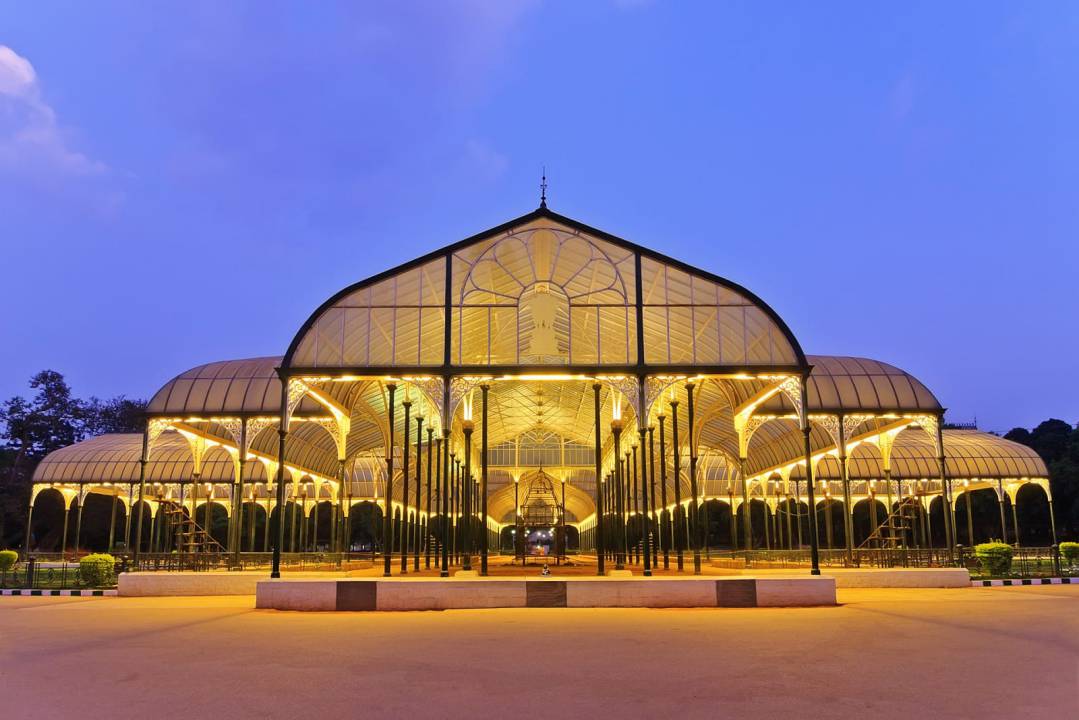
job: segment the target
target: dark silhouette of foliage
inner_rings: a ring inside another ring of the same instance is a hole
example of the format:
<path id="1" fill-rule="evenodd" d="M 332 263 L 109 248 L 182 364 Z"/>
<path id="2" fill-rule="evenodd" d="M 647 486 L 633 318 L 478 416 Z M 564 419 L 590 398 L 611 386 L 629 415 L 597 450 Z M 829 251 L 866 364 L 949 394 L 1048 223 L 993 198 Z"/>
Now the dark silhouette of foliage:
<path id="1" fill-rule="evenodd" d="M 1028 446 L 1038 452 L 1048 467 L 1059 541 L 1079 540 L 1079 429 L 1059 419 L 1048 419 L 1033 429 L 1015 428 L 1005 434 L 1005 438 Z M 1020 524 L 1035 522 L 1034 518 L 1028 515 L 1037 508 L 1024 507 L 1024 502 L 1018 502 Z"/>
<path id="2" fill-rule="evenodd" d="M 26 510 L 29 499 L 31 478 L 38 462 L 50 452 L 95 435 L 119 432 L 141 432 L 145 425 L 144 416 L 146 401 L 131 400 L 123 396 L 103 400 L 95 397 L 85 400 L 76 398 L 61 373 L 51 370 L 45 370 L 34 375 L 29 384 L 34 393 L 29 399 L 17 395 L 0 404 L 0 547 L 16 547 L 20 545 L 25 531 Z"/>

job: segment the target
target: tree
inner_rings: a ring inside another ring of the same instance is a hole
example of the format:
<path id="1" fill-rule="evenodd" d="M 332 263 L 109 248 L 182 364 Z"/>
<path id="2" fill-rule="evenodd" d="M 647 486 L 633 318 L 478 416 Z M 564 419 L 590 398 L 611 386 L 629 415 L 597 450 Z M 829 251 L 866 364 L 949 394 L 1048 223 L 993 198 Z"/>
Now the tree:
<path id="1" fill-rule="evenodd" d="M 1059 419 L 1050 419 L 1043 422 L 1031 431 L 1021 428 L 1015 428 L 1007 433 L 1004 437 L 1032 448 L 1042 457 L 1048 467 L 1059 541 L 1079 539 L 1079 429 Z M 1022 526 L 1026 514 L 1021 503 L 1017 508 Z"/>
<path id="2" fill-rule="evenodd" d="M 86 404 L 84 410 L 84 436 L 91 437 L 111 433 L 141 433 L 146 426 L 145 413 L 147 402 L 140 400 L 131 400 L 122 395 L 104 401 L 92 396 Z"/>
<path id="3" fill-rule="evenodd" d="M 29 499 L 31 481 L 36 464 L 50 452 L 92 436 L 113 432 L 140 432 L 144 426 L 145 401 L 128 399 L 122 395 L 108 400 L 95 398 L 85 401 L 74 397 L 62 374 L 52 370 L 45 370 L 34 375 L 29 384 L 35 393 L 29 400 L 17 395 L 0 404 L 0 545 L 18 545 L 25 531 L 25 514 Z"/>

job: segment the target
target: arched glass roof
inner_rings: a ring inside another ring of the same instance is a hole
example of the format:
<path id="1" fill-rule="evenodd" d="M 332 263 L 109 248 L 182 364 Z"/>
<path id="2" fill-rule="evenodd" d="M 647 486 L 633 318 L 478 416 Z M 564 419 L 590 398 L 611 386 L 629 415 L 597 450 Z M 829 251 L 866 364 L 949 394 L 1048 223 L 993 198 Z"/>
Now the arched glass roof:
<path id="1" fill-rule="evenodd" d="M 33 482 L 74 483 L 138 483 L 143 438 L 141 434 L 109 434 L 88 439 L 49 454 L 38 464 L 33 476 Z M 146 482 L 187 482 L 191 480 L 194 469 L 192 454 L 187 441 L 177 433 L 166 433 L 159 440 L 152 459 L 147 468 Z M 203 462 L 201 481 L 206 482 L 232 482 L 233 464 L 229 455 L 221 451 L 208 453 Z"/>
<path id="2" fill-rule="evenodd" d="M 905 371 L 881 361 L 858 357 L 811 355 L 806 358 L 813 367 L 807 386 L 809 411 L 815 413 L 870 413 L 893 412 L 906 413 L 915 412 L 938 413 L 944 409 L 929 389 L 919 380 Z M 793 407 L 785 396 L 779 394 L 763 404 L 759 410 L 760 414 L 793 412 Z"/>
<path id="3" fill-rule="evenodd" d="M 213 362 L 190 369 L 176 376 L 155 393 L 148 404 L 147 413 L 152 416 L 185 416 L 258 415 L 276 416 L 280 413 L 281 383 L 276 370 L 281 362 L 281 357 L 262 357 L 256 358 Z M 318 412 L 318 404 L 307 399 L 301 409 L 311 412 Z"/>
<path id="4" fill-rule="evenodd" d="M 799 369 L 806 361 L 792 333 L 770 307 L 740 286 L 542 208 L 530 214 L 345 289 L 317 310 L 296 335 L 283 362 L 287 368 L 307 370 L 452 366 L 477 368 L 497 366 L 630 366 L 642 361 L 659 366 Z M 643 322 L 639 344 L 638 316 Z"/>
<path id="5" fill-rule="evenodd" d="M 1045 463 L 1033 449 L 989 433 L 973 430 L 948 429 L 943 431 L 947 476 L 952 480 L 1047 478 L 1048 472 Z M 899 434 L 892 449 L 891 462 L 891 477 L 896 480 L 934 479 L 939 477 L 939 467 L 935 442 L 924 432 L 912 428 Z M 880 479 L 885 475 L 880 453 L 874 447 L 860 448 L 852 453 L 848 461 L 848 471 L 851 479 L 863 480 Z M 829 456 L 817 463 L 816 476 L 824 480 L 841 480 L 841 469 L 837 458 Z M 803 476 L 799 471 L 794 476 Z"/>

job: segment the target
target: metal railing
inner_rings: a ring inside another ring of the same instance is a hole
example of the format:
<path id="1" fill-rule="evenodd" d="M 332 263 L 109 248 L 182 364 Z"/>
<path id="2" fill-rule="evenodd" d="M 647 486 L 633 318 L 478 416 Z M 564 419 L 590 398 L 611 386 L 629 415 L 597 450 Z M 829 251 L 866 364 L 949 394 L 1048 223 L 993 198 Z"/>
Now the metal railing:
<path id="1" fill-rule="evenodd" d="M 62 590 L 85 589 L 106 589 L 115 587 L 117 575 L 127 569 L 126 561 L 117 559 L 111 573 L 107 573 L 102 577 L 100 571 L 85 576 L 78 563 L 55 559 L 59 554 L 49 554 L 42 557 L 33 554 L 26 560 L 19 563 L 14 569 L 0 575 L 0 589 L 53 589 Z"/>
<path id="2" fill-rule="evenodd" d="M 819 553 L 819 564 L 821 568 L 834 567 L 921 568 L 944 567 L 965 567 L 976 577 L 990 577 L 983 572 L 981 564 L 970 547 L 958 546 L 953 551 L 943 548 L 867 548 L 855 549 L 849 558 L 845 549 L 822 549 Z M 709 556 L 712 563 L 721 567 L 770 569 L 798 569 L 810 567 L 811 562 L 809 549 L 788 550 L 712 551 Z M 1043 547 L 1022 547 L 1014 548 L 1010 572 L 1005 576 L 1016 578 L 1066 577 L 1079 577 L 1079 565 L 1070 566 L 1062 558 L 1056 546 Z"/>
<path id="3" fill-rule="evenodd" d="M 272 565 L 272 552 L 246 552 L 235 555 L 226 552 L 218 553 L 173 553 L 140 553 L 137 565 L 129 558 L 129 569 L 140 571 L 219 571 L 223 570 L 238 571 L 270 569 Z M 305 553 L 282 553 L 280 563 L 282 570 L 301 571 L 332 571 L 358 569 L 370 566 L 378 554 L 371 552 L 332 553 L 328 552 L 309 552 Z"/>
<path id="4" fill-rule="evenodd" d="M 819 566 L 824 567 L 874 567 L 881 568 L 904 567 L 947 567 L 956 565 L 953 556 L 945 549 L 921 548 L 864 548 L 853 550 L 849 559 L 846 549 L 823 549 L 819 551 Z M 788 550 L 766 550 L 711 552 L 710 557 L 713 564 L 723 567 L 742 568 L 747 567 L 763 569 L 791 569 L 810 568 L 811 556 L 809 549 L 792 549 Z"/>
<path id="5" fill-rule="evenodd" d="M 1010 570 L 1004 577 L 1021 578 L 1066 577 L 1079 577 L 1079 566 L 1069 565 L 1062 557 L 1057 546 L 1045 547 L 1014 547 Z M 968 568 L 972 576 L 988 578 L 972 548 L 961 546 L 957 548 L 957 565 Z"/>

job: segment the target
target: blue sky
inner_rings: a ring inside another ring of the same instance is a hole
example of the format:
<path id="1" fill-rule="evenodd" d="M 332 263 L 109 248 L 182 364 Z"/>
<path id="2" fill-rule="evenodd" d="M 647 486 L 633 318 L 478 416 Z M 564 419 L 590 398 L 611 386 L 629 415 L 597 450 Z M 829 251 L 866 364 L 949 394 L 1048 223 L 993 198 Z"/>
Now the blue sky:
<path id="1" fill-rule="evenodd" d="M 78 394 L 148 396 L 172 375 L 204 361 L 282 353 L 298 326 L 325 298 L 347 284 L 535 208 L 540 167 L 547 164 L 552 209 L 730 278 L 754 290 L 784 317 L 809 353 L 864 355 L 894 363 L 923 379 L 950 410 L 950 418 L 1001 431 L 1054 416 L 1079 421 L 1079 342 L 1075 282 L 1079 261 L 1079 3 L 792 3 L 663 1 L 346 3 L 108 2 L 0 2 L 0 247 L 5 266 L 0 321 L 0 398 L 22 391 L 33 372 L 50 367 L 66 374 Z"/>

